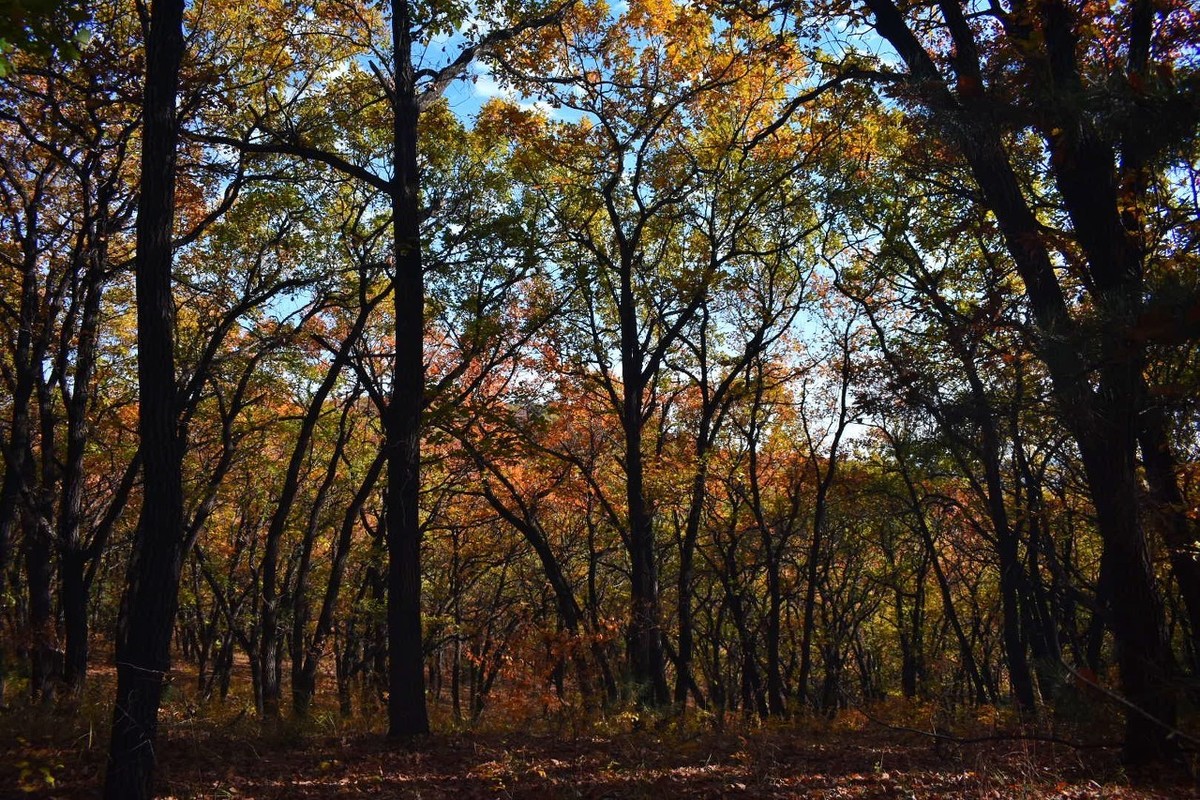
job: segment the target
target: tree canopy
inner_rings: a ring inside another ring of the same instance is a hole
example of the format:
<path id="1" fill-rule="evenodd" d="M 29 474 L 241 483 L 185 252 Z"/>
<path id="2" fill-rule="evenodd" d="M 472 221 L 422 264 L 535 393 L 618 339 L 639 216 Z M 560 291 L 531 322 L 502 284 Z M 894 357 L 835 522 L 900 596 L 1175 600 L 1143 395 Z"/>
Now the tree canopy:
<path id="1" fill-rule="evenodd" d="M 170 673 L 187 664 L 197 704 L 224 704 L 246 668 L 252 712 L 271 725 L 330 704 L 347 716 L 385 710 L 388 736 L 413 743 L 440 726 L 535 719 L 787 719 L 868 707 L 891 695 L 952 708 L 1006 706 L 1024 724 L 1081 719 L 1081 696 L 1100 697 L 1132 763 L 1169 761 L 1188 748 L 1200 655 L 1200 371 L 1200 13 L 1184 0 L 937 0 L 423 2 L 104 2 L 83 5 L 8 3 L 0 14 L 0 443 L 0 694 L 54 704 L 86 697 L 98 657 L 118 665 L 108 797 L 153 795 L 155 719 Z"/>

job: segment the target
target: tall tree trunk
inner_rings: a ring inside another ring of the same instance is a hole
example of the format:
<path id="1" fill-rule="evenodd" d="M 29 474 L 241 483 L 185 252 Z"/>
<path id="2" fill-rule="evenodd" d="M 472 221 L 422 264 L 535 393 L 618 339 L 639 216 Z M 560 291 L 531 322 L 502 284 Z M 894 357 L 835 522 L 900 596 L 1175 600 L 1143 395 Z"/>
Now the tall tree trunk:
<path id="1" fill-rule="evenodd" d="M 38 368 L 35 382 L 38 407 L 39 436 L 37 442 L 37 454 L 40 458 L 38 484 L 28 489 L 28 500 L 23 510 L 27 583 L 29 602 L 29 628 L 32 677 L 30 687 L 31 699 L 51 700 L 61 676 L 59 642 L 53 604 L 54 540 L 54 500 L 60 478 L 56 441 L 58 423 L 50 383 L 53 378 Z M 37 459 L 31 447 L 25 459 L 31 467 Z"/>
<path id="2" fill-rule="evenodd" d="M 1192 648 L 1193 672 L 1200 666 L 1200 563 L 1197 559 L 1197 536 L 1194 526 L 1188 518 L 1186 502 L 1179 485 L 1176 459 L 1171 449 L 1162 408 L 1150 404 L 1142 413 L 1143 424 L 1138 437 L 1150 500 L 1149 523 L 1158 530 L 1168 551 L 1172 569 L 1188 618 Z"/>
<path id="3" fill-rule="evenodd" d="M 27 460 L 30 438 L 30 405 L 35 385 L 34 350 L 34 330 L 37 315 L 38 295 L 37 204 L 32 204 L 26 209 L 22 265 L 21 290 L 13 364 L 16 380 L 12 399 L 12 414 L 4 450 L 4 473 L 0 489 L 0 703 L 3 699 L 9 659 L 13 657 L 15 631 L 5 629 L 9 616 L 7 608 L 9 594 L 7 580 L 13 567 L 12 542 L 21 517 L 22 498 L 21 493 L 29 465 Z"/>
<path id="4" fill-rule="evenodd" d="M 665 675 L 665 662 L 661 638 L 661 613 L 659 604 L 657 567 L 651 514 L 644 495 L 644 462 L 641 449 L 640 401 L 635 405 L 631 401 L 626 403 L 626 411 L 639 419 L 626 423 L 626 446 L 627 498 L 629 510 L 629 551 L 631 562 L 631 613 L 629 637 L 631 676 L 639 702 L 652 706 L 660 706 L 669 701 Z"/>
<path id="5" fill-rule="evenodd" d="M 52 590 L 53 572 L 51 532 L 44 518 L 34 510 L 27 509 L 23 512 L 24 548 L 28 602 L 28 619 L 31 675 L 29 689 L 31 700 L 50 700 L 53 696 L 55 676 L 55 622 L 53 613 Z"/>
<path id="6" fill-rule="evenodd" d="M 767 621 L 766 641 L 767 693 L 770 715 L 781 717 L 788 715 L 784 699 L 784 687 L 781 652 L 783 601 L 780 551 L 771 555 L 767 567 Z M 802 660 L 798 683 L 803 694 L 807 675 L 807 662 Z M 810 617 L 809 637 L 811 642 L 812 629 Z"/>
<path id="7" fill-rule="evenodd" d="M 632 283 L 633 257 L 627 242 L 622 239 L 619 310 L 623 383 L 622 412 L 628 517 L 628 545 L 631 573 L 629 652 L 631 675 L 638 703 L 659 707 L 670 701 L 666 681 L 652 515 L 645 494 L 644 477 L 643 432 L 644 370 Z"/>
<path id="8" fill-rule="evenodd" d="M 419 177 L 417 155 L 419 106 L 417 102 L 412 53 L 410 5 L 406 0 L 394 0 L 392 7 L 393 65 L 393 183 L 391 198 L 394 262 L 395 352 L 392 379 L 392 394 L 383 418 L 388 466 L 386 493 L 388 664 L 388 737 L 411 737 L 429 732 L 425 693 L 421 612 L 421 574 L 420 565 L 422 530 L 419 511 L 421 446 L 421 417 L 424 399 L 423 335 L 424 331 L 424 284 L 419 222 Z"/>
<path id="9" fill-rule="evenodd" d="M 96 358 L 100 306 L 103 290 L 102 277 L 107 261 L 107 235 L 102 223 L 108 209 L 103 200 L 100 205 L 101 222 L 93 234 L 94 242 L 88 249 L 84 286 L 84 307 L 80 325 L 71 393 L 67 404 L 66 458 L 63 469 L 61 505 L 58 517 L 58 540 L 60 551 L 60 588 L 65 634 L 65 682 L 72 691 L 78 692 L 85 682 L 89 656 L 87 607 L 90 584 L 86 567 L 90 555 L 82 540 L 83 494 L 85 475 L 84 455 L 89 435 L 88 416 Z"/>
<path id="10" fill-rule="evenodd" d="M 128 567 L 117 638 L 117 689 L 104 790 L 105 800 L 143 800 L 153 795 L 158 713 L 164 679 L 170 664 L 170 640 L 177 605 L 184 542 L 181 468 L 184 444 L 179 430 L 174 355 L 174 305 L 172 295 L 172 240 L 178 130 L 176 99 L 183 51 L 183 0 L 154 0 L 148 19 L 140 188 L 136 230 L 136 299 L 138 319 L 139 432 L 144 469 L 142 507 Z"/>
<path id="11" fill-rule="evenodd" d="M 63 618 L 64 636 L 64 679 L 69 690 L 78 693 L 85 683 L 89 659 L 89 635 L 88 612 L 89 584 L 86 571 L 87 561 L 86 554 L 78 549 L 68 549 L 60 553 L 60 595 Z"/>

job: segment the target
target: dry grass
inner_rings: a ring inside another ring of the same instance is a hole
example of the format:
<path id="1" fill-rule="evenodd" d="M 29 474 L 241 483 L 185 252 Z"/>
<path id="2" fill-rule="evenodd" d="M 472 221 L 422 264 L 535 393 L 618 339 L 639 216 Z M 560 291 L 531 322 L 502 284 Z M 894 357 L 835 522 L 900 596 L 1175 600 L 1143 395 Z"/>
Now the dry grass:
<path id="1" fill-rule="evenodd" d="M 681 726 L 672 718 L 647 719 L 628 712 L 585 721 L 558 709 L 535 725 L 525 718 L 506 729 L 494 719 L 487 729 L 434 735 L 410 748 L 384 742 L 378 712 L 344 721 L 322 704 L 309 720 L 260 725 L 240 688 L 225 704 L 198 705 L 185 673 L 175 683 L 164 702 L 160 746 L 160 794 L 182 800 L 204 798 L 604 798 L 739 797 L 772 798 L 1158 798 L 1200 796 L 1184 768 L 1130 777 L 1121 767 L 1115 750 L 1103 747 L 1079 749 L 1049 742 L 999 738 L 966 744 L 934 740 L 920 732 L 947 714 L 930 706 L 892 702 L 863 713 L 848 711 L 831 720 L 807 718 L 787 724 L 762 725 L 730 716 L 719 734 L 703 716 Z M 101 666 L 81 699 L 50 708 L 16 704 L 0 715 L 0 797 L 79 798 L 94 796 L 102 776 L 112 674 Z M 1002 712 L 984 709 L 950 720 L 955 736 L 977 738 L 1018 731 Z M 1111 739 L 1113 731 L 1092 726 L 1086 735 Z M 435 717 L 447 731 L 447 710 L 438 709 Z M 1060 729 L 1062 738 L 1080 738 L 1081 731 Z"/>

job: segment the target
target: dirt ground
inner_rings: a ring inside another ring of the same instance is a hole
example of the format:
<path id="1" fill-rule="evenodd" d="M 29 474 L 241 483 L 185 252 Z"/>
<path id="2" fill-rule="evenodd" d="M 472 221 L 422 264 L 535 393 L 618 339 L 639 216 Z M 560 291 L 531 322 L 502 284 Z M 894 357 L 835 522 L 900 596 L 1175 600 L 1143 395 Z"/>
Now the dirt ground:
<path id="1" fill-rule="evenodd" d="M 1080 749 L 1050 742 L 997 738 L 971 743 L 953 743 L 859 719 L 849 729 L 846 725 L 760 727 L 737 731 L 562 733 L 465 733 L 434 735 L 410 747 L 387 743 L 380 735 L 361 732 L 332 733 L 286 725 L 265 731 L 243 715 L 229 720 L 165 718 L 160 746 L 159 796 L 179 799 L 418 798 L 777 798 L 1153 798 L 1200 797 L 1200 791 L 1185 765 L 1151 774 L 1129 774 L 1121 767 L 1116 749 L 1100 746 Z M 0 798 L 94 798 L 102 779 L 104 754 L 101 719 L 9 710 L 0 719 Z"/>
<path id="2" fill-rule="evenodd" d="M 194 693 L 195 676 L 184 666 L 165 695 L 160 720 L 158 794 L 176 800 L 286 800 L 370 798 L 420 799 L 525 798 L 611 800 L 630 798 L 1029 798 L 1065 800 L 1088 798 L 1200 798 L 1200 754 L 1180 764 L 1147 772 L 1129 772 L 1120 763 L 1117 720 L 1102 716 L 1068 725 L 1048 722 L 1020 730 L 1006 711 L 987 708 L 961 712 L 942 740 L 930 733 L 938 708 L 892 699 L 865 712 L 850 710 L 836 716 L 765 725 L 742 717 L 641 720 L 629 712 L 583 721 L 560 711 L 548 714 L 542 700 L 509 691 L 479 729 L 459 729 L 444 701 L 431 703 L 432 724 L 439 733 L 407 745 L 384 740 L 382 709 L 359 696 L 359 715 L 343 720 L 331 704 L 315 707 L 311 720 L 264 725 L 254 717 L 247 676 L 237 672 L 234 691 L 224 702 L 200 703 Z M 72 800 L 97 797 L 102 782 L 115 674 L 106 658 L 98 658 L 83 698 L 55 705 L 31 707 L 13 690 L 0 710 L 0 799 Z M 1043 740 L 1048 734 L 1071 745 Z"/>

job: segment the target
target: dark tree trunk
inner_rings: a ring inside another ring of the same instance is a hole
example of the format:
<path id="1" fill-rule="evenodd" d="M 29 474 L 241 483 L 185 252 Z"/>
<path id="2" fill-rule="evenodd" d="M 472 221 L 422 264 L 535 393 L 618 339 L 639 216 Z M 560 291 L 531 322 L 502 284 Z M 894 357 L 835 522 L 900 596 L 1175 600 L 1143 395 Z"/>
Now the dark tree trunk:
<path id="1" fill-rule="evenodd" d="M 84 553 L 73 549 L 62 552 L 60 556 L 60 592 L 65 636 L 64 663 L 64 679 L 69 689 L 76 692 L 84 685 L 89 660 L 88 585 L 86 578 L 87 559 Z"/>
<path id="2" fill-rule="evenodd" d="M 30 405 L 35 385 L 34 330 L 36 324 L 38 300 L 38 261 L 37 238 L 38 218 L 36 204 L 26 210 L 23 242 L 21 290 L 13 365 L 16 378 L 12 401 L 12 415 L 4 451 L 4 473 L 0 491 L 0 703 L 3 699 L 9 659 L 13 657 L 15 631 L 7 629 L 9 594 L 7 581 L 13 566 L 12 547 L 15 533 L 21 518 L 22 504 L 21 491 L 30 465 L 27 460 L 30 438 Z"/>
<path id="3" fill-rule="evenodd" d="M 631 264 L 622 267 L 620 312 L 621 322 L 621 362 L 624 375 L 622 419 L 625 445 L 626 497 L 628 508 L 628 545 L 631 573 L 629 652 L 631 677 L 639 704 L 660 706 L 669 702 L 662 639 L 657 570 L 652 515 L 645 495 L 643 441 L 643 369 L 632 287 Z"/>
<path id="4" fill-rule="evenodd" d="M 694 685 L 691 670 L 694 647 L 694 628 L 692 612 L 695 552 L 698 540 L 707 480 L 706 443 L 708 439 L 708 420 L 706 416 L 701 419 L 697 442 L 697 466 L 692 482 L 691 497 L 683 535 L 680 545 L 680 563 L 677 581 L 678 633 L 679 642 L 674 695 L 674 702 L 682 708 L 686 703 L 689 687 Z"/>
<path id="5" fill-rule="evenodd" d="M 767 590 L 768 600 L 766 641 L 767 695 L 770 714 L 777 717 L 787 716 L 787 710 L 784 699 L 784 687 L 781 652 L 783 601 L 780 553 L 776 552 L 770 558 L 767 568 Z M 798 683 L 800 692 L 804 693 L 807 680 L 804 661 L 802 660 Z M 811 638 L 811 626 L 809 632 Z"/>
<path id="6" fill-rule="evenodd" d="M 232 634 L 226 633 L 220 642 L 214 659 L 212 680 L 206 690 L 205 695 L 206 699 L 211 695 L 214 683 L 220 700 L 224 702 L 228 695 L 235 652 L 235 646 Z"/>
<path id="7" fill-rule="evenodd" d="M 80 325 L 71 393 L 67 405 L 66 459 L 63 470 L 61 505 L 58 522 L 58 540 L 60 551 L 60 588 L 65 634 L 65 682 L 72 691 L 79 691 L 85 682 L 89 656 L 87 607 L 90 584 L 86 567 L 90 558 L 99 556 L 98 550 L 94 555 L 85 548 L 82 538 L 83 494 L 85 474 L 84 455 L 89 435 L 88 411 L 93 389 L 92 384 L 95 366 L 103 271 L 107 263 L 107 236 L 102 224 L 94 233 L 95 243 L 90 247 L 86 267 L 84 308 Z M 101 203 L 101 214 L 106 213 L 105 203 Z"/>
<path id="8" fill-rule="evenodd" d="M 1139 434 L 1139 442 L 1150 499 L 1150 523 L 1158 530 L 1169 554 L 1172 569 L 1187 615 L 1192 646 L 1193 671 L 1200 666 L 1200 565 L 1196 531 L 1188 518 L 1186 502 L 1179 485 L 1176 459 L 1171 449 L 1162 408 L 1150 405 L 1142 413 L 1143 424 Z"/>
<path id="9" fill-rule="evenodd" d="M 412 57 L 410 8 L 407 0 L 395 0 L 392 7 L 393 63 L 393 185 L 391 197 L 394 255 L 395 352 L 392 375 L 392 393 L 383 417 L 387 466 L 386 505 L 388 658 L 388 736 L 406 738 L 426 734 L 430 730 L 426 707 L 421 614 L 421 580 L 420 563 L 422 532 L 419 513 L 422 409 L 424 400 L 423 336 L 424 326 L 424 286 L 419 221 L 419 178 L 417 158 L 418 118 L 419 114 Z"/>
<path id="10" fill-rule="evenodd" d="M 1098 525 L 1105 540 L 1104 560 L 1109 568 L 1109 585 L 1117 588 L 1109 600 L 1107 608 L 1116 641 L 1122 688 L 1126 696 L 1143 713 L 1131 712 L 1126 714 L 1125 755 L 1132 763 L 1144 763 L 1174 752 L 1176 747 L 1168 733 L 1175 723 L 1175 702 L 1171 678 L 1173 659 L 1163 626 L 1163 612 L 1155 587 L 1149 553 L 1138 520 L 1138 494 L 1132 443 L 1134 433 L 1130 429 L 1123 447 L 1115 436 L 1111 444 L 1083 448 L 1089 483 L 1093 490 Z"/>
<path id="11" fill-rule="evenodd" d="M 55 622 L 53 614 L 52 589 L 53 572 L 52 563 L 52 543 L 48 527 L 38 514 L 28 509 L 22 514 L 24 525 L 24 548 L 28 602 L 28 619 L 31 675 L 29 688 L 31 701 L 53 699 L 55 681 L 61 676 L 55 675 Z"/>
<path id="12" fill-rule="evenodd" d="M 332 566 L 314 631 L 305 648 L 303 666 L 293 673 L 293 708 L 301 716 L 307 713 L 315 690 L 317 671 L 327 638 L 335 629 L 335 612 L 358 515 L 376 484 L 385 462 L 381 452 L 370 467 L 351 503 L 345 512 L 334 551 Z M 335 654 L 340 669 L 340 661 Z"/>
<path id="13" fill-rule="evenodd" d="M 896 48 L 946 137 L 961 149 L 1021 276 L 1038 330 L 1039 354 L 1049 370 L 1061 417 L 1079 446 L 1103 544 L 1101 589 L 1109 598 L 1107 615 L 1116 640 L 1123 692 L 1136 709 L 1126 713 L 1126 757 L 1136 763 L 1172 756 L 1179 748 L 1169 735 L 1177 706 L 1170 687 L 1174 666 L 1138 509 L 1138 483 L 1135 459 L 1140 414 L 1145 404 L 1142 368 L 1146 346 L 1131 337 L 1144 292 L 1140 232 L 1127 228 L 1121 214 L 1115 154 L 1111 143 L 1096 129 L 1095 115 L 1081 101 L 1087 94 L 1078 64 L 1079 32 L 1072 9 L 1060 0 L 1042 2 L 1026 22 L 1004 28 L 1037 79 L 1027 92 L 1046 132 L 1050 167 L 1088 268 L 1088 292 L 1102 322 L 1089 332 L 1072 317 L 1043 236 L 1043 229 L 1026 200 L 983 91 L 976 97 L 954 96 L 938 67 L 892 0 L 865 0 L 875 19 L 875 29 Z M 953 67 L 960 80 L 981 88 L 982 75 L 975 38 L 957 3 L 940 4 L 954 47 Z M 1149 49 L 1147 40 L 1128 49 L 1132 72 L 1143 70 Z M 1132 190 L 1140 180 L 1138 164 L 1131 164 Z M 1100 364 L 1088 363 L 1085 353 L 1098 352 Z M 1134 163 L 1144 147 L 1127 147 Z"/>
<path id="14" fill-rule="evenodd" d="M 138 321 L 139 432 L 144 469 L 144 498 L 128 567 L 117 640 L 117 690 L 104 791 L 106 800 L 142 800 L 153 796 L 158 712 L 164 679 L 170 664 L 170 640 L 177 604 L 184 543 L 181 465 L 184 445 L 179 430 L 174 353 L 174 309 L 171 274 L 177 139 L 176 98 L 183 50 L 183 0 L 155 0 L 150 11 L 147 37 L 140 189 L 136 231 L 136 298 Z"/>
<path id="15" fill-rule="evenodd" d="M 625 491 L 628 511 L 628 527 L 625 541 L 630 562 L 631 585 L 628 654 L 631 678 L 637 703 L 649 706 L 661 706 L 671 701 L 666 679 L 652 510 L 645 494 L 643 439 L 645 423 L 643 409 L 647 381 L 645 354 L 640 335 L 633 281 L 636 261 L 635 245 L 623 232 L 614 194 L 618 179 L 612 175 L 603 192 L 619 253 L 616 265 L 619 276 L 618 313 L 621 373 L 619 414 L 624 436 Z"/>
<path id="16" fill-rule="evenodd" d="M 897 625 L 899 629 L 899 642 L 901 653 L 901 690 L 904 697 L 911 700 L 916 697 L 918 693 L 920 670 L 919 631 L 914 624 L 914 630 L 908 632 L 904 630 L 905 617 L 901 591 L 896 589 L 896 611 Z M 918 615 L 913 613 L 914 618 Z"/>
<path id="17" fill-rule="evenodd" d="M 843 670 L 843 658 L 841 653 L 835 645 L 826 645 L 822 650 L 824 665 L 824 673 L 821 689 L 819 693 L 818 707 L 829 717 L 834 716 L 841 702 L 842 692 L 841 682 Z"/>
<path id="18" fill-rule="evenodd" d="M 35 381 L 38 406 L 39 432 L 38 448 L 40 457 L 38 484 L 28 488 L 28 500 L 22 511 L 29 610 L 29 627 L 31 666 L 30 699 L 51 700 L 61 676 L 61 653 L 58 646 L 57 627 L 53 603 L 54 534 L 52 527 L 54 516 L 54 496 L 60 475 L 56 451 L 57 420 L 48 376 L 39 368 Z M 31 448 L 25 462 L 33 467 L 35 456 Z"/>

